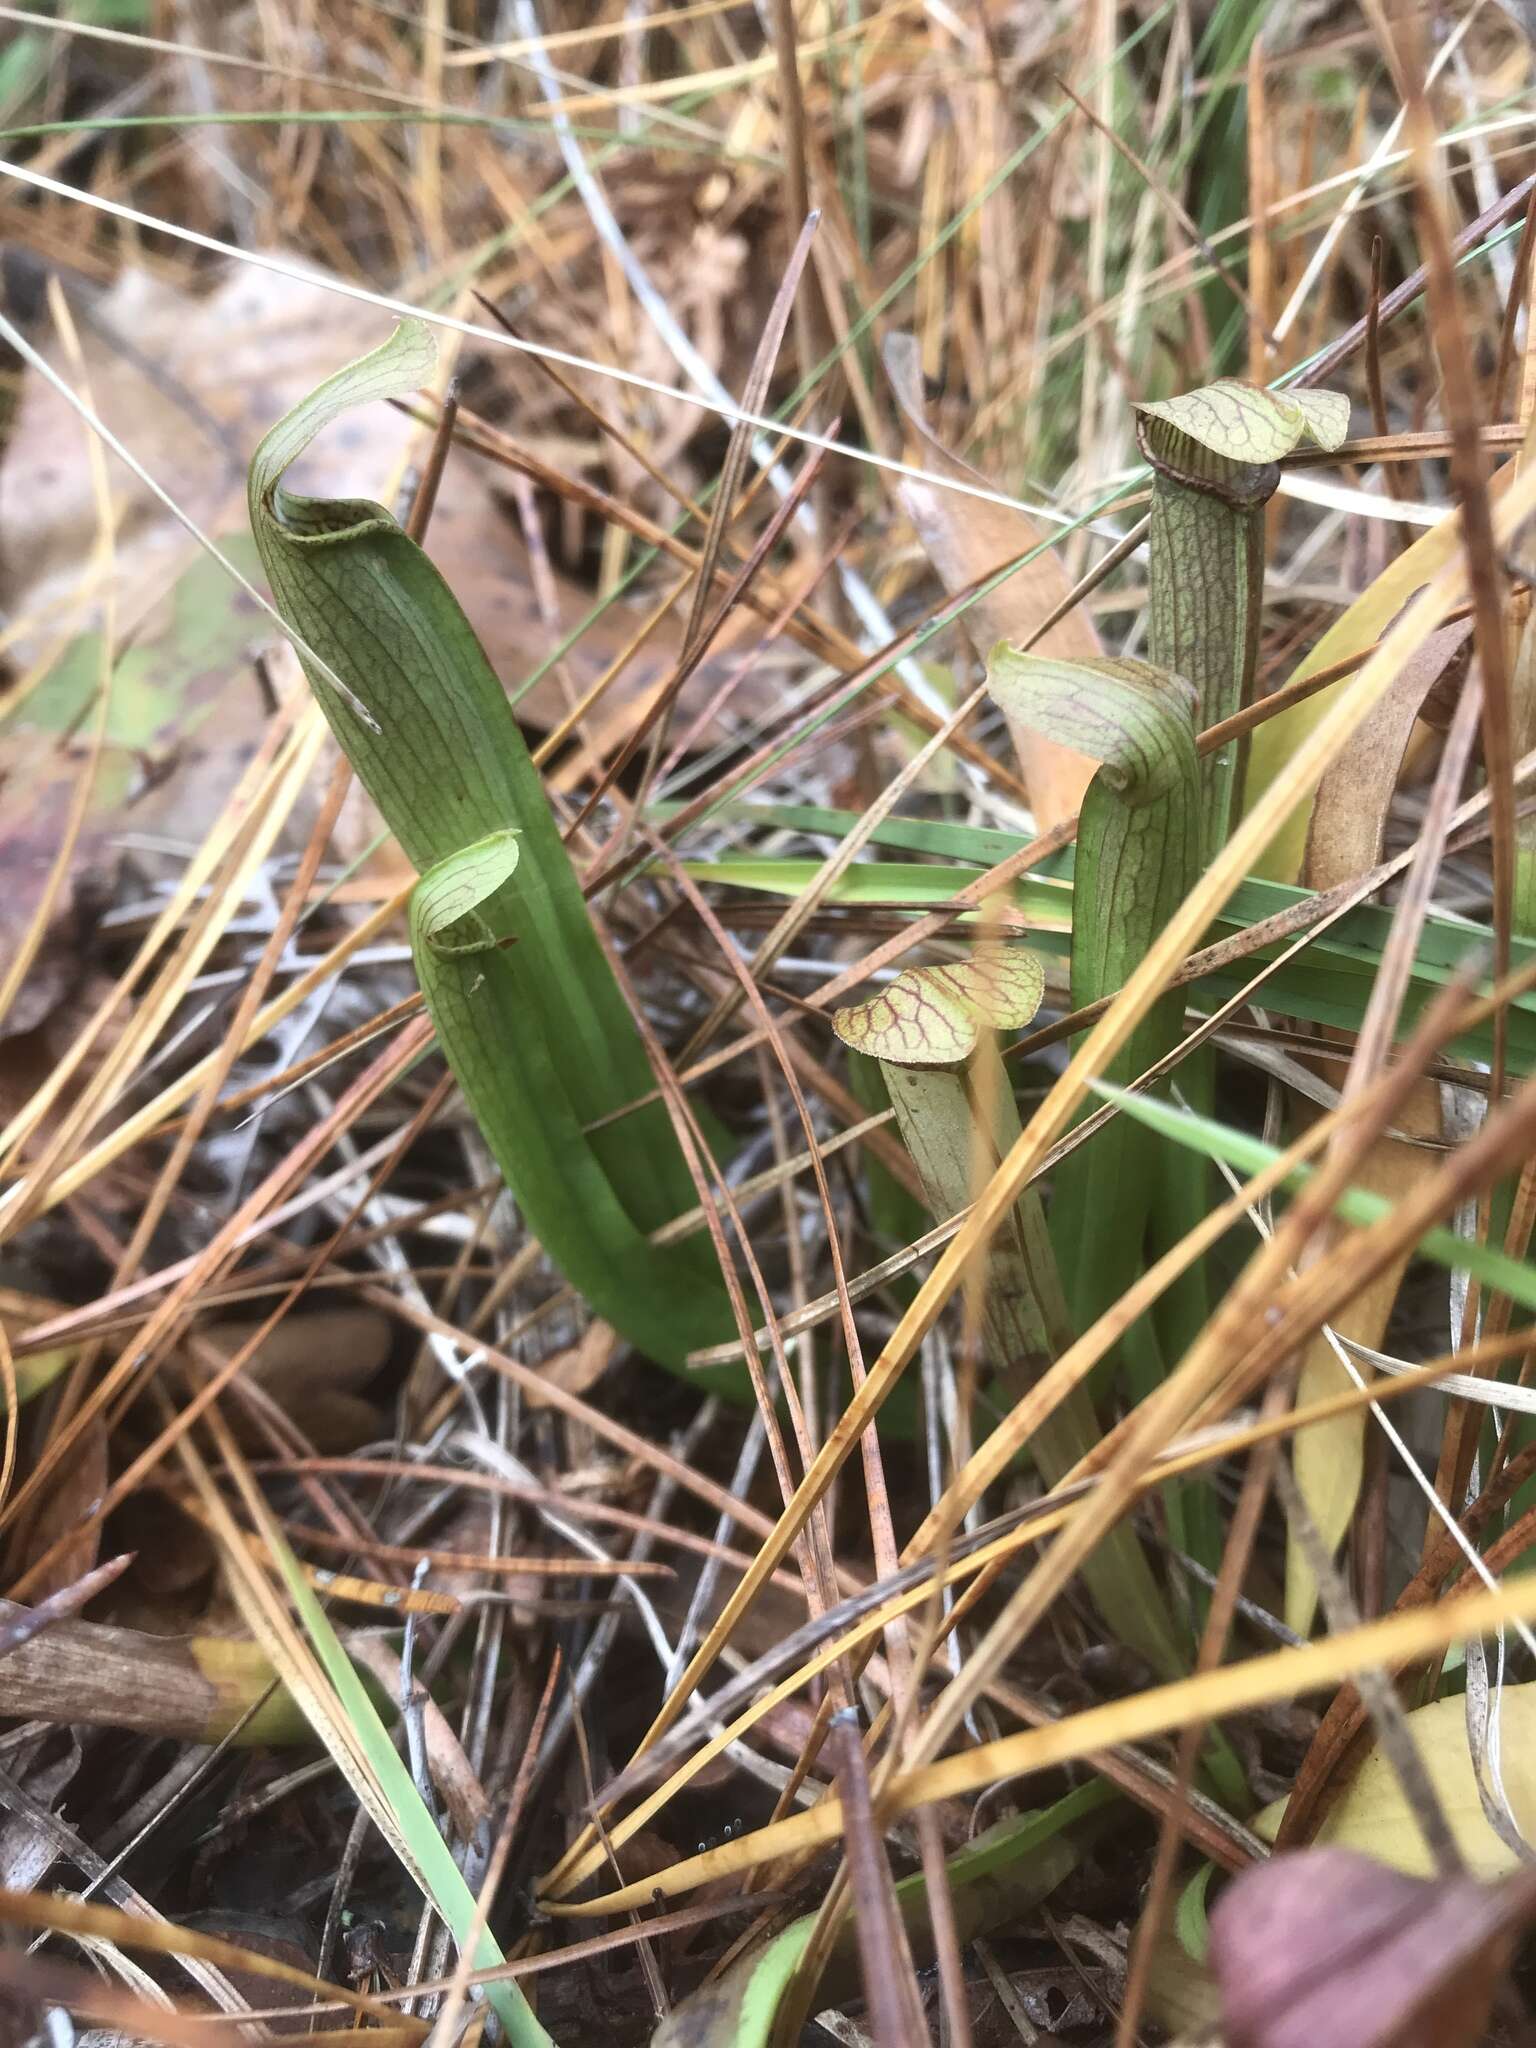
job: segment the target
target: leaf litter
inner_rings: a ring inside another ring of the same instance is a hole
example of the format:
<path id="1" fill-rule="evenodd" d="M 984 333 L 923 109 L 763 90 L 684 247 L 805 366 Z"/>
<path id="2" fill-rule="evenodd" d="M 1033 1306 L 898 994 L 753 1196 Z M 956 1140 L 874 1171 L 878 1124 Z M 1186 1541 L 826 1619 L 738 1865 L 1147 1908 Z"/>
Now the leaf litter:
<path id="1" fill-rule="evenodd" d="M 404 775 L 392 841 L 331 750 L 269 619 L 115 466 L 110 610 L 81 421 L 31 374 L 1 429 L 0 964 L 28 944 L 83 774 L 94 778 L 68 876 L 0 1041 L 0 1332 L 7 1579 L 6 1910 L 72 1961 L 6 1955 L 17 2010 L 181 2040 L 197 1993 L 228 2013 L 322 1990 L 337 2023 L 486 2037 L 740 2043 L 806 2038 L 1106 2041 L 1209 2024 L 1223 2042 L 1502 2040 L 1517 2020 L 1528 1895 L 1524 1651 L 1458 1640 L 1526 1608 L 1532 1471 L 1519 1404 L 1454 1406 L 1468 1370 L 1518 1373 L 1531 1214 L 1529 1082 L 1473 1060 L 1528 1000 L 1520 767 L 1474 743 L 1466 693 L 1497 682 L 1487 573 L 1468 585 L 1451 509 L 1490 462 L 1500 618 L 1524 631 L 1529 259 L 1520 143 L 1531 56 L 1504 16 L 1469 17 L 1433 59 L 1426 128 L 1411 24 L 1274 9 L 939 18 L 912 8 L 576 14 L 562 5 L 152 17 L 136 7 L 28 22 L 1 86 L 19 168 L 212 240 L 204 251 L 34 185 L 16 207 L 6 312 L 246 575 L 245 464 L 273 425 L 394 325 L 325 279 L 460 317 L 480 291 L 518 335 L 587 362 L 562 377 L 487 341 L 326 429 L 293 489 L 398 515 L 440 457 L 424 542 L 534 746 L 519 799 L 428 845 L 410 821 L 521 744 L 509 724 L 431 751 L 338 726 L 364 783 Z M 683 391 L 745 393 L 807 195 L 822 215 L 765 408 L 926 478 L 761 446 L 762 478 Z M 1328 1623 L 1315 1623 L 1282 1510 L 1232 1511 L 1261 1447 L 1293 1433 L 1304 1500 L 1352 1458 Z M 1471 1878 L 1423 1876 L 1414 1795 L 1346 1682 L 1368 1657 L 1386 1664 Z M 1346 939 L 1293 916 L 1283 972 L 1246 951 L 1248 871 L 1345 891 L 1414 842 Z M 1388 1389 L 1295 1370 L 1326 1323 L 1422 1378 L 1385 1456 L 1365 1398 Z M 1235 884 L 1221 999 L 1276 1059 L 1229 1061 L 1203 984 L 1177 981 Z M 1445 1441 L 1443 1482 L 1497 1587 L 1465 1600 L 1423 1497 Z M 1141 1973 L 1131 1940 L 1160 1829 L 1185 1902 Z M 1450 393 L 1449 248 L 1464 322 L 1507 341 Z M 719 637 L 658 724 L 693 620 L 729 591 Z M 386 669 L 331 613 L 326 647 L 364 701 Z M 1200 697 L 1161 771 L 1149 682 Z M 1215 561 L 1237 486 L 1209 465 L 1259 473 L 1238 556 Z M 40 281 L 62 264 L 82 355 L 59 346 Z M 1515 938 L 1492 999 L 1481 959 L 1496 895 Z M 1441 1125 L 1441 1083 L 1509 1098 Z M 543 949 L 531 891 L 554 886 L 568 938 Z M 113 680 L 98 760 L 89 737 L 109 626 Z M 1220 1734 L 1170 1765 L 1166 1737 L 1214 1718 Z M 1268 496 L 1309 436 L 1307 497 Z M 1059 509 L 1063 530 L 941 480 Z M 362 550 L 326 543 L 340 611 Z M 1271 1241 L 1243 1238 L 1244 1200 L 1275 1205 Z M 1219 1210 L 1207 1155 L 1251 1175 Z M 1405 548 L 1406 497 L 1447 515 Z M 854 863 L 864 823 L 902 858 Z M 1532 668 L 1508 680 L 1517 753 Z M 1086 1093 L 1094 1070 L 1151 1098 Z M 70 1902 L 99 1881 L 119 1918 Z"/>

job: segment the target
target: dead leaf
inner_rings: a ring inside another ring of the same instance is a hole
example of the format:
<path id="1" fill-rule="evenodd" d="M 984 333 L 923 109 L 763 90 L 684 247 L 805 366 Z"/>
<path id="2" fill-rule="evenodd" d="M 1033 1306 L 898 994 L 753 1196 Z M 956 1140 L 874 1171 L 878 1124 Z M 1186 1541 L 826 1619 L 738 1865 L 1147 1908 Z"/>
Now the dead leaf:
<path id="1" fill-rule="evenodd" d="M 311 1444 L 324 1453 L 351 1450 L 378 1432 L 382 1417 L 376 1404 L 360 1396 L 389 1358 L 393 1340 L 388 1320 L 380 1312 L 364 1306 L 324 1307 L 285 1317 L 263 1341 L 244 1369 L 245 1375 L 297 1424 Z M 222 1321 L 210 1324 L 204 1333 L 213 1349 L 226 1359 L 234 1355 L 258 1326 L 250 1321 Z M 268 1442 L 255 1419 L 233 1410 L 232 1421 L 239 1441 L 260 1450 Z"/>
<path id="2" fill-rule="evenodd" d="M 8 1036 L 37 1026 L 80 973 L 83 934 L 114 888 L 115 837 L 125 829 L 166 829 L 193 845 L 216 823 L 267 722 L 267 706 L 253 659 L 275 637 L 271 621 L 124 466 L 113 463 L 117 648 L 107 741 L 52 932 L 3 1028 Z M 250 579 L 261 580 L 244 510 L 244 462 L 268 425 L 351 352 L 385 338 L 391 317 L 308 284 L 238 265 L 212 293 L 196 299 L 138 271 L 126 271 L 106 295 L 77 305 L 86 373 L 97 413 L 173 499 Z M 44 377 L 27 376 L 0 467 L 0 600 L 14 624 L 8 655 L 20 673 L 40 663 L 47 672 L 0 729 L 1 856 L 10 885 L 0 906 L 0 959 L 28 928 L 57 853 L 65 816 L 86 760 L 85 717 L 99 683 L 99 591 L 85 575 L 98 536 L 81 420 Z M 363 496 L 387 494 L 415 429 L 382 405 L 334 430 L 307 470 L 310 487 Z M 486 517 L 498 516 L 478 477 L 454 480 Z"/>
<path id="3" fill-rule="evenodd" d="M 4 1697 L 7 1714 L 50 1723 L 116 1727 L 193 1743 L 213 1743 L 239 1726 L 238 1742 L 249 1746 L 307 1741 L 310 1726 L 291 1696 L 279 1686 L 267 1655 L 251 1641 L 213 1635 L 167 1637 L 112 1625 L 68 1619 L 19 1645 L 4 1661 Z M 0 1601 L 0 1620 L 17 1612 L 13 1602 Z"/>
<path id="4" fill-rule="evenodd" d="M 206 1531 L 163 1489 L 148 1485 L 130 1494 L 113 1515 L 113 1539 L 134 1553 L 135 1562 L 114 1596 L 110 1612 L 115 1623 L 161 1635 L 214 1626 L 209 1617 L 210 1592 L 218 1563 Z"/>
<path id="5" fill-rule="evenodd" d="M 116 665 L 108 727 L 84 823 L 74 848 L 72 887 L 65 891 L 47 943 L 0 1028 L 8 1038 L 35 1029 L 75 985 L 88 961 L 83 939 L 94 917 L 110 900 L 117 863 L 114 841 L 124 829 L 165 830 L 193 845 L 217 822 L 231 789 L 259 742 L 268 711 L 251 659 L 270 631 L 259 609 L 214 563 L 199 554 L 162 600 L 140 615 L 136 636 Z M 15 948 L 30 927 L 53 869 L 66 818 L 90 753 L 82 732 L 98 686 L 101 636 L 93 630 L 77 636 L 0 733 L 0 858 L 9 884 L 0 903 L 0 959 Z M 238 535 L 225 548 L 247 573 L 255 566 L 254 546 Z"/>
<path id="6" fill-rule="evenodd" d="M 1314 1849 L 1272 1858 L 1237 1877 L 1210 1914 L 1211 1960 L 1221 1992 L 1225 2048 L 1428 2048 L 1474 2048 L 1481 2041 L 1498 1985 L 1508 1966 L 1514 1933 L 1536 1914 L 1536 1871 L 1488 1887 L 1473 1879 L 1429 1880 L 1411 1877 L 1361 1855 L 1338 1849 Z"/>
<path id="7" fill-rule="evenodd" d="M 58 1845 L 51 1835 L 25 1813 L 9 1813 L 0 1824 L 0 1887 L 15 1892 L 34 1890 L 58 1858 Z M 28 1745 L 19 1758 L 7 1758 L 7 1770 L 34 1804 L 51 1812 L 76 1773 L 82 1758 L 79 1740 L 71 1733 L 62 1752 L 47 1764 L 38 1760 L 41 1752 L 59 1739 L 46 1731 Z"/>
<path id="8" fill-rule="evenodd" d="M 1324 890 L 1362 873 L 1379 861 L 1389 803 L 1395 791 L 1413 729 L 1428 700 L 1465 677 L 1473 624 L 1469 618 L 1437 629 L 1405 667 L 1359 729 L 1354 742 L 1338 756 L 1319 782 L 1309 825 L 1303 881 L 1313 889 Z"/>
<path id="9" fill-rule="evenodd" d="M 1468 1739 L 1464 1696 L 1450 1695 L 1409 1712 L 1405 1720 L 1458 1848 L 1471 1871 L 1482 1879 L 1495 1879 L 1525 1866 L 1518 1854 L 1500 1838 L 1485 1816 Z M 1365 1852 L 1410 1874 L 1427 1876 L 1433 1868 L 1432 1857 L 1397 1774 L 1380 1748 L 1372 1748 L 1330 1805 L 1312 1840 L 1317 1845 Z M 1513 1818 L 1525 1839 L 1536 1842 L 1536 1683 L 1503 1686 L 1499 1695 L 1501 1774 Z M 1260 1834 L 1273 1840 L 1285 1807 L 1281 1801 L 1252 1823 Z"/>
<path id="10" fill-rule="evenodd" d="M 54 933 L 4 1026 L 7 1034 L 35 1028 L 65 994 L 82 957 L 79 940 L 112 887 L 117 832 L 162 828 L 193 844 L 215 823 L 266 722 L 254 658 L 275 637 L 272 622 L 189 537 L 145 484 L 115 462 L 117 657 L 108 741 L 67 888 L 56 903 Z M 259 586 L 261 579 L 246 524 L 244 467 L 273 421 L 340 365 L 387 338 L 393 316 L 313 283 L 239 264 L 198 298 L 137 271 L 126 271 L 108 293 L 77 306 L 86 372 L 97 412 L 182 510 Z M 27 376 L 0 465 L 0 603 L 12 624 L 7 656 L 19 674 L 41 665 L 48 673 L 7 722 L 0 698 L 0 855 L 9 885 L 0 907 L 0 961 L 26 930 L 47 881 L 86 754 L 81 722 L 99 682 L 99 592 L 85 576 L 98 536 L 81 420 L 44 377 Z M 588 591 L 552 572 L 554 617 L 540 610 L 520 529 L 503 511 L 494 470 L 462 453 L 447 463 L 428 538 L 429 551 L 460 598 L 503 682 L 519 686 L 593 607 Z M 395 408 L 378 403 L 337 422 L 293 469 L 294 488 L 319 494 L 390 500 L 422 430 Z M 618 604 L 587 629 L 562 665 L 571 688 L 585 692 L 631 641 L 640 613 Z M 603 704 L 605 718 L 621 713 L 668 678 L 679 654 L 679 629 L 668 621 L 626 667 Z M 519 705 L 529 724 L 547 728 L 568 710 L 567 688 L 552 672 Z M 682 695 L 686 718 L 706 704 L 728 671 L 723 657 L 704 664 Z M 373 815 L 353 821 L 349 844 L 355 852 L 376 835 Z M 752 711 L 750 683 L 736 713 Z"/>
<path id="11" fill-rule="evenodd" d="M 191 519 L 215 535 L 240 531 L 245 458 L 267 424 L 322 376 L 333 352 L 383 340 L 390 317 L 288 279 L 241 266 L 210 294 L 196 299 L 139 271 L 126 270 L 108 294 L 80 306 L 84 362 L 98 413 Z M 47 618 L 67 618 L 97 529 L 87 465 L 77 459 L 84 429 L 68 403 L 39 376 L 26 378 L 0 473 L 0 593 L 21 624 L 38 621 L 13 652 L 25 664 L 48 644 Z M 119 466 L 112 475 L 120 519 L 116 566 L 126 639 L 145 607 L 173 583 L 187 558 L 188 538 L 146 487 Z M 368 496 L 388 482 L 383 467 L 406 445 L 409 425 L 370 420 L 325 452 L 326 478 L 335 487 Z"/>
<path id="12" fill-rule="evenodd" d="M 1430 694 L 1466 667 L 1472 621 L 1462 621 L 1437 630 L 1382 698 L 1352 743 L 1325 774 L 1314 800 L 1303 872 L 1305 885 L 1322 892 L 1365 871 L 1382 858 L 1388 813 L 1417 718 Z M 1294 1452 L 1295 1475 L 1304 1500 L 1330 1551 L 1341 1543 L 1356 1508 L 1363 1474 L 1366 1414 L 1361 1410 L 1299 1433 Z M 1407 1256 L 1388 1265 L 1343 1305 L 1331 1324 L 1338 1335 L 1379 1349 L 1409 1262 Z M 1396 1204 L 1418 1186 L 1427 1156 L 1414 1145 L 1385 1139 L 1371 1148 L 1355 1174 L 1357 1184 Z M 1305 1349 L 1296 1398 L 1300 1404 L 1332 1397 L 1353 1384 L 1327 1338 L 1319 1335 Z M 1297 1542 L 1288 1540 L 1285 1620 L 1298 1636 L 1311 1632 L 1317 1597 L 1313 1576 Z M 1414 1090 L 1396 1120 L 1411 1135 L 1437 1140 L 1442 1136 L 1440 1090 L 1427 1082 Z M 1337 1070 L 1326 1064 L 1319 1071 L 1336 1083 Z M 1304 1263 L 1322 1254 L 1315 1247 Z"/>
<path id="13" fill-rule="evenodd" d="M 315 1958 L 303 1939 L 303 1922 L 297 1918 L 237 1910 L 206 1910 L 187 1916 L 183 1924 L 196 1931 L 234 1942 L 250 1953 L 305 1973 L 313 1973 Z M 274 2003 L 272 1980 L 251 1970 L 229 1968 L 228 1981 L 251 2007 L 258 2010 Z M 323 2016 L 316 2027 L 307 2015 L 265 2020 L 263 2027 L 269 2034 L 286 2036 L 328 2032 L 343 2023 L 339 2015 Z"/>
<path id="14" fill-rule="evenodd" d="M 552 1356 L 539 1367 L 539 1377 L 558 1390 L 570 1394 L 585 1396 L 602 1376 L 611 1361 L 616 1341 L 615 1333 L 610 1325 L 597 1320 L 589 1325 L 575 1345 Z M 532 1409 L 548 1407 L 547 1399 L 530 1389 L 525 1395 L 526 1405 Z"/>
<path id="15" fill-rule="evenodd" d="M 313 282 L 237 264 L 211 292 L 195 298 L 134 270 L 91 306 L 81 339 L 96 410 L 185 512 L 221 541 L 246 535 L 245 470 L 250 453 L 273 422 L 338 366 L 388 338 L 393 316 Z M 86 465 L 75 459 L 83 429 L 67 403 L 41 377 L 27 377 L 0 470 L 0 602 L 24 628 L 10 655 L 21 667 L 52 645 L 97 535 Z M 539 611 L 520 530 L 503 510 L 494 470 L 462 454 L 447 463 L 429 531 L 428 550 L 455 589 L 505 683 L 522 683 L 551 644 L 552 628 Z M 387 501 L 422 430 L 391 405 L 360 407 L 323 434 L 290 473 L 291 487 L 303 492 Z M 195 554 L 188 537 L 148 490 L 119 466 L 113 471 L 120 522 L 117 556 L 121 633 L 125 644 Z M 568 657 L 573 681 L 586 688 L 630 639 L 635 621 L 620 606 Z M 660 632 L 615 690 L 622 700 L 669 671 L 679 646 L 677 628 Z M 520 708 L 531 723 L 545 726 L 567 707 L 558 684 L 548 678 Z M 588 590 L 554 576 L 561 635 L 592 608 Z M 77 613 L 76 631 L 95 622 Z M 692 431 L 698 414 L 684 407 Z"/>
<path id="16" fill-rule="evenodd" d="M 899 487 L 900 499 L 945 590 L 953 595 L 1047 538 L 1023 512 L 904 478 Z M 1022 645 L 1071 590 L 1070 581 L 1055 550 L 1048 550 L 1020 569 L 964 615 L 979 657 L 985 660 L 999 640 Z M 1040 831 L 1076 813 L 1097 764 L 1011 720 L 1008 726 Z M 989 488 L 988 480 L 951 453 L 933 435 L 927 423 L 918 347 L 911 336 L 891 335 L 884 346 L 885 368 L 916 445 L 916 457 L 923 469 Z M 1104 652 L 1087 613 L 1078 606 L 1033 644 L 1033 651 L 1075 661 L 1099 656 Z"/>
<path id="17" fill-rule="evenodd" d="M 42 1499 L 36 1516 L 25 1524 L 25 1555 L 15 1561 L 13 1576 L 18 1576 L 28 1562 L 45 1554 L 59 1538 L 70 1534 L 105 1491 L 108 1480 L 108 1439 L 105 1424 L 99 1417 L 85 1427 Z M 34 1602 L 40 1602 L 88 1574 L 96 1565 L 103 1527 L 99 1518 L 91 1521 L 28 1588 Z"/>

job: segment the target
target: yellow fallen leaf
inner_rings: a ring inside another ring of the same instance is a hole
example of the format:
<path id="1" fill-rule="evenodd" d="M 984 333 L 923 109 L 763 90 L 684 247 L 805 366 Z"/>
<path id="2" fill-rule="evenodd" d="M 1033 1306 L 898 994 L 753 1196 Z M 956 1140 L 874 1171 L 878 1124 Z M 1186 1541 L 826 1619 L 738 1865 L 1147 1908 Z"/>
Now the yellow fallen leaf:
<path id="1" fill-rule="evenodd" d="M 1453 1834 L 1471 1872 L 1484 1880 L 1507 1875 L 1521 1867 L 1519 1858 L 1498 1836 L 1483 1813 L 1468 1740 L 1464 1697 L 1453 1694 L 1409 1713 L 1407 1723 Z M 1433 1876 L 1435 1865 L 1414 1814 L 1386 1754 L 1376 1747 L 1367 1756 L 1329 1810 L 1313 1842 L 1354 1849 L 1411 1874 Z M 1517 1825 L 1526 1840 L 1536 1840 L 1536 1684 L 1505 1685 L 1500 1706 L 1502 1778 Z M 1252 1824 L 1261 1837 L 1273 1841 L 1286 1803 L 1283 1799 L 1266 1808 Z"/>

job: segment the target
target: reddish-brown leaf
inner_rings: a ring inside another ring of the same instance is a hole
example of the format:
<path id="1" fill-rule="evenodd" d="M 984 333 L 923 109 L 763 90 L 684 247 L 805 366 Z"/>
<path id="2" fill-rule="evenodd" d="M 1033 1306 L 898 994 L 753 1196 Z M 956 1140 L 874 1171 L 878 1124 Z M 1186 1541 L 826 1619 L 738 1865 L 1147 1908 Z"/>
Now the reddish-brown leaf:
<path id="1" fill-rule="evenodd" d="M 1211 1914 L 1211 1962 L 1220 1988 L 1225 2048 L 1463 2048 L 1477 2048 L 1508 1963 L 1514 1933 L 1536 1914 L 1536 1870 L 1526 1870 L 1497 1885 L 1413 1877 L 1350 1851 L 1319 1849 L 1277 1856 L 1237 1877 Z"/>

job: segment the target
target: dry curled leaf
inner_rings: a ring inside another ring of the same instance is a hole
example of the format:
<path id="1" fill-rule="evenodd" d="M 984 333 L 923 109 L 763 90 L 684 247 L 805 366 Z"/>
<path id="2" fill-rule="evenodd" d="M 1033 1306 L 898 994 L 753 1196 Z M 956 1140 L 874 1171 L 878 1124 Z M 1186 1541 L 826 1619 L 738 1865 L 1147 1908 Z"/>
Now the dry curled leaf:
<path id="1" fill-rule="evenodd" d="M 951 595 L 986 577 L 1012 559 L 1041 547 L 1048 535 L 1021 511 L 908 478 L 900 486 L 901 501 L 941 582 Z M 1058 555 L 1048 547 L 976 602 L 964 619 L 980 656 L 1000 641 L 1033 645 L 1036 651 L 1074 662 L 1092 658 L 1103 651 L 1090 619 L 1079 607 L 1040 634 L 1039 627 L 1070 594 L 1071 582 Z M 1065 744 L 1009 720 L 1013 743 L 1041 831 L 1076 813 L 1095 768 Z M 991 490 L 989 480 L 950 452 L 931 432 L 925 413 L 919 348 L 911 336 L 893 335 L 886 340 L 883 362 L 914 439 L 916 460 L 927 471 Z"/>
<path id="2" fill-rule="evenodd" d="M 127 270 L 104 296 L 76 300 L 84 362 L 96 411 L 183 511 L 212 534 L 240 533 L 245 461 L 271 416 L 325 373 L 353 342 L 366 346 L 389 331 L 389 316 L 311 283 L 241 264 L 232 267 L 211 291 L 195 297 L 141 271 Z M 80 576 L 98 534 L 88 468 L 77 456 L 83 429 L 67 402 L 38 375 L 26 378 L 0 473 L 0 595 L 26 629 L 12 655 L 26 663 L 65 625 L 93 624 L 90 614 L 72 616 Z M 114 560 L 125 639 L 190 557 L 188 536 L 146 486 L 117 465 L 111 478 L 119 521 Z M 375 497 L 390 489 L 415 429 L 381 406 L 366 424 L 339 435 L 323 454 L 325 485 L 340 494 Z"/>
<path id="3" fill-rule="evenodd" d="M 1437 629 L 1409 662 L 1361 727 L 1356 743 L 1331 765 L 1319 783 L 1312 808 L 1303 878 L 1306 886 L 1321 892 L 1354 878 L 1381 860 L 1390 804 L 1400 778 L 1414 726 L 1432 696 L 1450 684 L 1451 708 L 1465 676 L 1471 648 L 1472 621 L 1465 619 Z"/>
<path id="4" fill-rule="evenodd" d="M 1428 696 L 1448 678 L 1463 678 L 1470 649 L 1470 619 L 1437 629 L 1408 664 L 1359 730 L 1355 743 L 1332 764 L 1318 785 L 1308 832 L 1303 881 L 1318 892 L 1352 880 L 1382 858 L 1388 816 L 1414 726 Z M 1355 1510 L 1364 1470 L 1365 1415 L 1357 1410 L 1298 1434 L 1294 1455 L 1296 1476 L 1309 1510 L 1331 1551 L 1342 1541 Z M 1407 1254 L 1389 1263 L 1331 1319 L 1335 1335 L 1376 1348 L 1382 1345 L 1408 1262 Z M 1408 1197 L 1422 1178 L 1425 1155 L 1415 1147 L 1383 1138 L 1357 1167 L 1357 1183 L 1394 1201 Z M 1316 1336 L 1305 1349 L 1297 1396 L 1302 1404 L 1346 1391 L 1351 1382 L 1328 1337 Z M 1288 1545 L 1285 1620 L 1298 1635 L 1311 1633 L 1317 1591 L 1306 1560 L 1293 1538 Z M 1398 1112 L 1401 1128 L 1436 1141 L 1442 1136 L 1440 1090 L 1423 1082 Z"/>
<path id="5" fill-rule="evenodd" d="M 77 305 L 85 365 L 97 411 L 177 504 L 223 545 L 244 541 L 246 462 L 268 426 L 342 363 L 384 341 L 394 324 L 389 313 L 337 293 L 322 272 L 308 280 L 243 264 L 232 265 L 210 291 L 195 296 L 141 272 L 127 271 L 102 298 Z M 0 469 L 0 601 L 17 624 L 7 650 L 20 667 L 53 650 L 60 636 L 93 626 L 97 591 L 80 610 L 81 575 L 95 543 L 97 521 L 86 464 L 75 457 L 84 431 L 65 400 L 37 375 L 26 377 Z M 520 685 L 552 646 L 580 624 L 592 607 L 592 593 L 551 569 L 545 592 L 554 616 L 542 610 L 520 528 L 504 509 L 497 473 L 479 458 L 455 454 L 446 467 L 433 508 L 428 550 L 461 601 L 504 684 Z M 292 471 L 293 487 L 320 496 L 391 501 L 423 433 L 411 418 L 380 401 L 337 423 Z M 119 523 L 115 553 L 121 640 L 140 641 L 151 611 L 198 553 L 181 527 L 146 487 L 116 464 L 112 483 Z M 619 605 L 585 631 L 564 664 L 571 684 L 585 691 L 632 639 L 637 617 Z M 681 629 L 667 622 L 625 668 L 605 709 L 631 703 L 671 673 Z M 565 689 L 551 674 L 520 703 L 520 714 L 534 726 L 550 726 L 567 708 Z M 727 671 L 715 662 L 698 673 L 682 701 L 685 712 L 707 701 Z M 271 621 L 253 613 L 245 637 L 255 643 L 272 638 Z M 697 410 L 678 405 L 691 433 L 697 431 Z M 241 601 L 228 583 L 221 586 L 232 606 Z"/>

